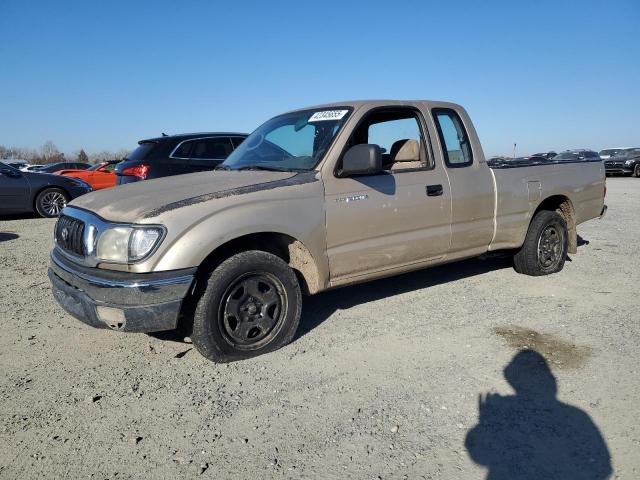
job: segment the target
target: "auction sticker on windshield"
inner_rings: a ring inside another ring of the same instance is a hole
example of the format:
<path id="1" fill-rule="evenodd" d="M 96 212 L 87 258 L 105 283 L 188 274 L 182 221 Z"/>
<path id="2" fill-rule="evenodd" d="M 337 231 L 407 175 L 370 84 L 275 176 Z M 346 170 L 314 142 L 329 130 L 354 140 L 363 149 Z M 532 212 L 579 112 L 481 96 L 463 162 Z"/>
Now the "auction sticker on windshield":
<path id="1" fill-rule="evenodd" d="M 348 110 L 328 110 L 326 111 L 315 112 L 309 119 L 308 122 L 320 121 L 339 120 L 343 118 L 348 112 Z"/>

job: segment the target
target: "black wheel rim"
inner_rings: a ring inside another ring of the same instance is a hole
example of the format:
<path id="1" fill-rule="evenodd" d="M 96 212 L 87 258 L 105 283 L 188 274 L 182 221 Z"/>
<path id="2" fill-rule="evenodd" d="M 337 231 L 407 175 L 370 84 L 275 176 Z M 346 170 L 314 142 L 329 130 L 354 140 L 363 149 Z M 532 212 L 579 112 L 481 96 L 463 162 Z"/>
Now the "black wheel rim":
<path id="1" fill-rule="evenodd" d="M 51 191 L 45 193 L 42 197 L 40 203 L 43 211 L 49 216 L 58 216 L 62 211 L 66 205 L 66 200 L 65 196 L 61 193 L 56 191 Z"/>
<path id="2" fill-rule="evenodd" d="M 250 350 L 259 348 L 269 343 L 278 333 L 286 315 L 287 298 L 285 289 L 281 281 L 273 275 L 267 272 L 244 274 L 231 283 L 223 295 L 220 303 L 219 322 L 221 330 L 225 338 L 234 348 Z"/>
<path id="3" fill-rule="evenodd" d="M 541 234 L 538 243 L 538 260 L 543 268 L 548 269 L 552 268 L 558 265 L 562 259 L 564 240 L 564 234 L 562 230 L 553 225 L 548 225 Z"/>

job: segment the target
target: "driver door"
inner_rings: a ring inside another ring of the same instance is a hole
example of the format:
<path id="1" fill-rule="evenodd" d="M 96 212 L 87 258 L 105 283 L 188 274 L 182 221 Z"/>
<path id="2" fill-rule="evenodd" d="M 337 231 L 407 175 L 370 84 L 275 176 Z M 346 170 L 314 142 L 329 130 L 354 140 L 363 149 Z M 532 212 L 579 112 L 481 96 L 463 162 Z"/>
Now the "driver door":
<path id="1" fill-rule="evenodd" d="M 350 280 L 397 268 L 409 269 L 411 265 L 431 262 L 444 257 L 449 249 L 451 238 L 451 194 L 447 174 L 442 165 L 436 165 L 427 153 L 425 129 L 421 114 L 407 107 L 369 114 L 355 130 L 346 148 L 361 143 L 378 144 L 386 153 L 382 155 L 386 162 L 385 170 L 379 174 L 346 178 L 330 177 L 325 180 L 327 247 L 332 284 L 346 283 Z M 415 158 L 398 155 L 398 146 L 408 142 L 419 145 L 419 156 Z"/>

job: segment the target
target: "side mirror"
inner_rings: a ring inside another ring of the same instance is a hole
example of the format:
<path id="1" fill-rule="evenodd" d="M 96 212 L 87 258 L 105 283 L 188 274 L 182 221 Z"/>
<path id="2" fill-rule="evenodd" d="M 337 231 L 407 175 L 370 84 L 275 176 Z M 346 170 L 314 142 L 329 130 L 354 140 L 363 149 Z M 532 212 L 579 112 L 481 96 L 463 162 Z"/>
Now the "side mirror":
<path id="1" fill-rule="evenodd" d="M 382 156 L 381 149 L 378 145 L 372 144 L 360 144 L 352 147 L 347 151 L 343 158 L 343 162 L 342 169 L 340 173 L 341 177 L 356 175 L 370 175 L 378 173 L 382 171 Z"/>

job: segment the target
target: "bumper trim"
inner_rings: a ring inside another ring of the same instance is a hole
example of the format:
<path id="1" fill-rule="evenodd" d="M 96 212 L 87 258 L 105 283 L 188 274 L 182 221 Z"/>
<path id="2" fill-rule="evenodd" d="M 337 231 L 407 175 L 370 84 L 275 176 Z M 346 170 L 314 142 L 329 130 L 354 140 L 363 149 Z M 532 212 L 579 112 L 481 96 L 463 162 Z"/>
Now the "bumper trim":
<path id="1" fill-rule="evenodd" d="M 187 296 L 194 277 L 191 269 L 163 273 L 163 278 L 155 278 L 149 274 L 132 274 L 128 272 L 101 272 L 97 269 L 97 275 L 92 275 L 81 268 L 74 268 L 52 253 L 49 273 L 54 297 L 67 312 L 82 322 L 98 328 L 111 328 L 118 331 L 141 332 L 149 332 L 175 329 L 177 325 L 183 299 Z M 97 310 L 98 306 L 112 307 L 123 311 L 125 321 L 116 325 L 110 324 L 99 317 Z"/>
<path id="2" fill-rule="evenodd" d="M 187 274 L 173 277 L 153 279 L 148 280 L 140 278 L 140 275 L 147 275 L 145 274 L 137 274 L 138 278 L 134 279 L 129 279 L 119 280 L 112 278 L 103 277 L 82 272 L 64 263 L 55 255 L 51 255 L 51 261 L 59 268 L 71 274 L 92 285 L 107 288 L 140 288 L 189 283 L 193 280 L 193 274 Z M 112 272 L 116 272 L 114 269 Z"/>
<path id="3" fill-rule="evenodd" d="M 163 276 L 159 278 L 153 274 L 138 274 L 126 272 L 108 271 L 92 268 L 95 273 L 87 273 L 88 268 L 74 267 L 53 252 L 51 256 L 51 268 L 55 274 L 70 284 L 87 293 L 91 298 L 104 302 L 110 302 L 128 305 L 132 305 L 160 303 L 185 298 L 194 277 L 195 269 L 190 269 L 171 272 L 164 272 Z"/>

